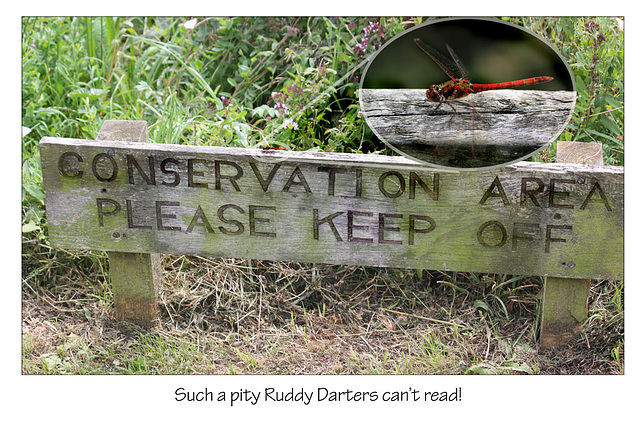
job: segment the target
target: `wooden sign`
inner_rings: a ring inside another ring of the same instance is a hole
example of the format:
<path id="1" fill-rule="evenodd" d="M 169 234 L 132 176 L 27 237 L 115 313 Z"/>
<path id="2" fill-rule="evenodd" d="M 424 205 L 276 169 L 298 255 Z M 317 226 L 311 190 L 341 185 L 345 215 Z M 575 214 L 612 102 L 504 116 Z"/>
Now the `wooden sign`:
<path id="1" fill-rule="evenodd" d="M 50 239 L 53 244 L 64 248 L 143 253 L 166 253 L 256 259 L 534 275 L 579 278 L 623 278 L 623 168 L 522 162 L 496 170 L 461 172 L 437 170 L 402 157 L 297 152 L 108 141 L 90 141 L 46 137 L 40 144 Z"/>

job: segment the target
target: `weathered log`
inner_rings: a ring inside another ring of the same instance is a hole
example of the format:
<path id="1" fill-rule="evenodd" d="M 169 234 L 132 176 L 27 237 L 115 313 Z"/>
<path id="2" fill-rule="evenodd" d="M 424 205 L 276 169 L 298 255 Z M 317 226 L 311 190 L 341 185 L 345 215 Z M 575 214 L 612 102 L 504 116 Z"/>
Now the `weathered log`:
<path id="1" fill-rule="evenodd" d="M 511 90 L 498 90 L 483 92 L 441 104 L 426 99 L 425 91 L 421 89 L 361 89 L 360 94 L 361 109 L 370 127 L 383 141 L 402 153 L 422 161 L 437 165 L 468 168 L 482 168 L 515 161 L 530 155 L 555 139 L 562 131 L 570 119 L 576 99 L 576 93 L 563 91 Z"/>

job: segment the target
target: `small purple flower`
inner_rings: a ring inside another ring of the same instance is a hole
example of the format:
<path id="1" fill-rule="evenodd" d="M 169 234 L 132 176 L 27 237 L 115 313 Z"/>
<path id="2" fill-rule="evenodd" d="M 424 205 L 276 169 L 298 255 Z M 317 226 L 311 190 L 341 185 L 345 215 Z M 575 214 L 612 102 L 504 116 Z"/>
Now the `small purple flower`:
<path id="1" fill-rule="evenodd" d="M 356 43 L 354 47 L 354 51 L 357 53 L 365 53 L 368 47 L 365 40 L 365 42 L 361 43 Z"/>
<path id="2" fill-rule="evenodd" d="M 368 26 L 364 28 L 364 35 L 359 43 L 354 46 L 354 52 L 362 58 L 371 45 L 375 51 L 380 48 L 382 39 L 386 36 L 383 27 L 379 23 L 375 22 L 369 22 Z"/>
<path id="3" fill-rule="evenodd" d="M 383 38 L 385 35 L 383 27 L 378 23 L 376 22 L 369 22 L 369 24 L 364 30 L 366 36 L 370 34 L 377 33 L 379 37 Z"/>
<path id="4" fill-rule="evenodd" d="M 293 130 L 297 130 L 298 128 L 298 124 L 294 121 L 290 119 L 285 119 L 282 126 L 285 129 Z"/>
<path id="5" fill-rule="evenodd" d="M 279 104 L 275 104 L 274 108 L 275 108 L 279 116 L 283 116 L 287 115 L 288 111 L 288 107 L 286 104 L 282 103 L 277 103 Z"/>
<path id="6" fill-rule="evenodd" d="M 285 102 L 288 97 L 288 95 L 284 93 L 280 92 L 274 92 L 272 96 L 273 99 L 276 103 L 281 104 Z"/>
<path id="7" fill-rule="evenodd" d="M 287 86 L 286 91 L 289 95 L 293 97 L 298 96 L 302 96 L 304 93 L 302 89 L 298 85 L 294 84 L 293 85 Z"/>

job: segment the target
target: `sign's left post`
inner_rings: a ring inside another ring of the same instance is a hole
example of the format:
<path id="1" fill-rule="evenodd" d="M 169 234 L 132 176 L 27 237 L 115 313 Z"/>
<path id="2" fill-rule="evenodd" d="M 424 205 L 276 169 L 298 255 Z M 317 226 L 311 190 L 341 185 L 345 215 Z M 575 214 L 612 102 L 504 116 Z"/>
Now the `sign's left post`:
<path id="1" fill-rule="evenodd" d="M 109 273 L 114 299 L 115 316 L 117 320 L 122 320 L 133 323 L 146 328 L 152 327 L 158 320 L 158 297 L 162 278 L 161 269 L 162 261 L 161 254 L 117 252 L 108 252 L 109 262 Z M 102 140 L 136 142 L 148 142 L 148 130 L 146 121 L 109 120 L 104 122 L 97 137 L 97 144 Z"/>

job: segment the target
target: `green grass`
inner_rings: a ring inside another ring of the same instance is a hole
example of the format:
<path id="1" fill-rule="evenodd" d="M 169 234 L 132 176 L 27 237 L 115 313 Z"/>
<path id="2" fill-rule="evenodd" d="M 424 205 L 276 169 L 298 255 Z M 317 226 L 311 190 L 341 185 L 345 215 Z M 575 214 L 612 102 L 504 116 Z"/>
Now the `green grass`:
<path id="1" fill-rule="evenodd" d="M 540 278 L 491 274 L 449 273 L 175 257 L 165 257 L 161 324 L 151 332 L 115 324 L 107 276 L 108 264 L 105 253 L 56 251 L 49 246 L 38 144 L 43 136 L 94 139 L 105 119 L 146 120 L 152 143 L 254 147 L 267 145 L 289 149 L 363 153 L 388 151 L 363 122 L 358 105 L 358 81 L 366 57 L 374 52 L 374 46 L 427 19 L 377 18 L 383 32 L 373 31 L 367 51 L 355 51 L 372 19 L 311 17 L 261 18 L 198 18 L 194 29 L 183 26 L 190 18 L 118 17 L 25 17 L 22 21 L 22 90 L 23 372 L 27 374 L 83 374 L 304 373 L 453 374 L 624 373 L 624 287 L 622 282 L 593 283 L 589 318 L 571 353 L 536 353 Z M 559 140 L 602 141 L 606 165 L 624 165 L 623 34 L 616 18 L 530 18 L 510 19 L 550 41 L 568 61 L 576 77 L 578 98 L 574 116 Z M 553 161 L 553 146 L 535 158 L 539 161 Z M 460 327 L 428 322 L 425 318 L 456 322 Z"/>

